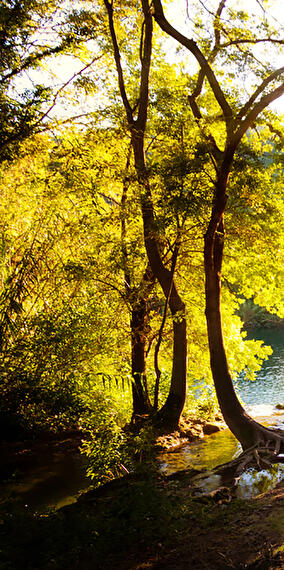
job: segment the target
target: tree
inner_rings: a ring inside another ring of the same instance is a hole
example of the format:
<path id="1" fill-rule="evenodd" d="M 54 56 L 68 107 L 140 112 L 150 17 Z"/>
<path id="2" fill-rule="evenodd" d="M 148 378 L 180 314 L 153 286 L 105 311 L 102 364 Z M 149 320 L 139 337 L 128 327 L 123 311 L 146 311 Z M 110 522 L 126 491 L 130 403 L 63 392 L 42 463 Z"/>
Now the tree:
<path id="1" fill-rule="evenodd" d="M 128 126 L 130 133 L 140 197 L 144 234 L 145 247 L 152 273 L 159 283 L 169 304 L 173 320 L 173 331 L 174 339 L 172 377 L 170 391 L 166 402 L 159 413 L 159 420 L 167 430 L 176 428 L 184 405 L 186 393 L 186 355 L 187 349 L 186 332 L 185 305 L 179 294 L 173 277 L 175 262 L 179 247 L 178 239 L 172 262 L 172 270 L 168 269 L 163 262 L 161 254 L 158 234 L 155 220 L 148 169 L 145 158 L 145 135 L 147 119 L 149 88 L 149 79 L 152 44 L 152 19 L 148 3 L 143 0 L 141 5 L 143 21 L 141 35 L 140 60 L 141 68 L 138 101 L 134 108 L 130 104 L 126 90 L 123 71 L 121 63 L 121 56 L 114 24 L 114 8 L 112 2 L 104 1 L 108 17 L 110 35 L 112 42 L 120 92 L 124 107 Z"/>
<path id="2" fill-rule="evenodd" d="M 127 243 L 127 194 L 129 189 L 130 179 L 130 167 L 131 147 L 130 147 L 126 165 L 126 169 L 123 179 L 123 187 L 121 201 L 121 242 L 122 262 L 124 274 L 125 290 L 125 296 L 131 308 L 130 326 L 131 330 L 131 368 L 133 380 L 132 385 L 133 409 L 132 421 L 135 422 L 136 417 L 150 412 L 151 406 L 148 390 L 146 374 L 146 352 L 149 323 L 149 308 L 148 299 L 154 285 L 154 279 L 149 263 L 147 266 L 140 282 L 137 287 L 133 283 L 133 278 L 131 274 L 131 261 L 129 258 L 129 249 Z"/>
<path id="3" fill-rule="evenodd" d="M 56 299 L 55 290 L 70 302 L 70 311 L 93 296 L 90 311 L 99 305 L 98 314 L 102 318 L 94 321 L 86 305 L 79 320 L 86 322 L 88 313 L 96 328 L 93 333 L 86 327 L 86 350 L 74 340 L 82 352 L 82 370 L 86 368 L 88 357 L 91 369 L 99 370 L 100 362 L 104 362 L 104 370 L 108 368 L 108 378 L 112 377 L 126 365 L 127 371 L 132 367 L 134 413 L 139 414 L 150 410 L 145 370 L 147 353 L 156 340 L 155 355 L 156 381 L 154 408 L 158 408 L 159 374 L 158 356 L 162 337 L 169 338 L 169 324 L 165 322 L 168 304 L 172 312 L 174 335 L 172 381 L 166 403 L 158 413 L 158 419 L 167 430 L 176 427 L 185 399 L 186 371 L 186 343 L 185 301 L 191 318 L 190 342 L 191 362 L 188 377 L 191 385 L 201 379 L 206 383 L 208 376 L 208 357 L 205 353 L 205 323 L 203 317 L 201 250 L 202 237 L 210 214 L 212 182 L 218 169 L 223 163 L 225 133 L 217 104 L 208 88 L 204 95 L 201 90 L 206 84 L 205 71 L 199 74 L 196 87 L 186 71 L 166 63 L 154 42 L 154 57 L 150 76 L 150 63 L 152 51 L 152 15 L 146 2 L 138 9 L 132 4 L 114 6 L 106 1 L 104 15 L 96 7 L 88 13 L 83 9 L 71 14 L 68 21 L 78 37 L 93 35 L 103 53 L 103 68 L 104 101 L 108 101 L 107 108 L 94 115 L 98 121 L 97 127 L 89 127 L 83 135 L 76 128 L 66 136 L 63 129 L 52 142 L 42 173 L 33 180 L 34 195 L 44 196 L 44 212 L 52 211 L 52 223 L 46 217 L 41 227 L 49 236 L 58 235 L 48 250 L 49 272 L 41 265 L 37 280 L 45 287 L 38 296 L 34 297 L 37 286 L 27 283 L 28 295 L 23 297 L 8 287 L 6 300 L 13 299 L 25 307 L 35 299 L 35 311 L 42 312 L 46 297 L 56 309 L 51 319 L 61 329 L 61 301 Z M 226 312 L 224 325 L 231 369 L 235 373 L 248 365 L 257 366 L 255 355 L 265 356 L 266 352 L 254 343 L 246 343 L 244 354 L 240 320 L 234 313 L 237 303 L 229 291 L 246 293 L 250 286 L 237 276 L 236 262 L 226 263 L 227 270 L 223 302 Z M 230 227 L 236 230 L 229 235 L 230 245 L 240 252 L 242 231 L 252 235 L 249 209 L 241 191 L 238 170 L 246 159 L 248 145 L 238 145 L 238 155 L 232 164 L 234 197 L 246 211 L 246 216 L 237 215 L 233 199 L 227 207 Z M 217 19 L 214 51 L 205 46 L 211 66 L 223 52 L 219 44 Z M 23 159 L 22 153 L 19 162 L 15 160 L 11 168 L 15 175 L 7 173 L 3 178 L 3 187 L 19 176 L 16 169 Z M 7 301 L 7 317 L 17 320 L 19 315 Z M 157 298 L 154 280 L 160 283 L 165 300 Z M 116 72 L 108 65 L 111 48 L 115 54 Z M 118 77 L 122 106 L 119 101 L 113 78 Z M 236 105 L 232 91 L 228 89 L 224 97 L 230 98 L 230 106 Z M 142 224 L 138 210 L 139 202 L 142 211 L 145 249 L 142 244 Z M 163 341 L 163 353 L 168 355 L 172 343 Z M 188 87 L 192 90 L 189 99 L 194 117 L 192 121 L 188 102 Z M 21 241 L 23 220 L 19 224 L 17 239 Z M 36 260 L 41 260 L 40 248 L 35 248 Z M 201 116 L 201 107 L 207 108 L 207 116 Z M 8 274 L 17 283 L 17 272 Z M 20 168 L 21 177 L 27 180 L 25 171 Z M 99 21 L 99 33 L 95 34 L 95 24 Z M 37 165 L 33 163 L 31 175 L 37 171 Z M 38 237 L 44 249 L 45 237 Z M 129 368 L 129 347 L 133 355 Z M 105 352 L 105 361 L 99 349 L 100 345 Z M 163 316 L 159 333 L 157 322 Z M 70 319 L 76 329 L 80 324 Z M 91 355 L 92 341 L 96 349 Z M 20 245 L 21 261 L 24 248 Z M 234 338 L 230 331 L 238 331 Z M 154 331 L 148 327 L 154 323 Z"/>
<path id="4" fill-rule="evenodd" d="M 100 59 L 99 53 L 88 60 L 88 51 L 84 43 L 100 28 L 100 23 L 87 16 L 88 12 L 84 10 L 84 26 L 79 25 L 77 11 L 65 8 L 58 0 L 29 0 L 10 2 L 5 0 L 1 3 L 0 12 L 0 104 L 1 109 L 0 132 L 0 160 L 12 159 L 14 155 L 19 149 L 19 143 L 34 133 L 47 128 L 58 122 L 49 116 L 62 96 L 66 87 L 71 84 L 86 90 L 93 88 L 93 83 L 88 78 L 87 73 L 92 64 Z M 70 54 L 74 57 L 84 50 L 84 63 L 81 69 L 55 84 L 50 77 L 44 77 L 42 67 L 48 60 L 53 62 L 55 57 Z M 74 120 L 74 108 L 65 120 Z"/>
<path id="5" fill-rule="evenodd" d="M 127 313 L 119 295 L 107 286 L 112 244 L 105 238 L 110 226 L 107 205 L 103 196 L 92 192 L 97 163 L 98 136 L 91 146 L 90 135 L 82 153 L 81 146 L 76 146 L 77 138 L 69 132 L 68 139 L 61 139 L 59 145 L 45 134 L 25 141 L 19 160 L 2 164 L 0 169 L 1 201 L 1 285 L 0 300 L 1 356 L 0 384 L 1 398 L 1 424 L 6 433 L 18 424 L 36 428 L 60 429 L 78 421 L 79 414 L 95 406 L 96 396 L 102 389 L 106 377 L 115 385 L 123 377 L 127 386 L 125 361 L 129 348 L 128 331 L 123 326 Z M 100 164 L 102 168 L 103 153 L 101 149 Z"/>
<path id="6" fill-rule="evenodd" d="M 224 1 L 220 2 L 214 18 L 215 42 L 210 54 L 206 56 L 196 43 L 177 31 L 166 19 L 160 0 L 153 1 L 155 19 L 161 28 L 192 53 L 198 62 L 200 69 L 196 85 L 189 98 L 191 107 L 195 120 L 201 124 L 203 118 L 197 101 L 206 79 L 221 110 L 224 127 L 224 140 L 223 151 L 218 145 L 209 129 L 204 134 L 215 166 L 214 195 L 210 219 L 204 239 L 204 254 L 206 305 L 206 316 L 212 373 L 218 399 L 225 421 L 241 443 L 244 450 L 253 450 L 253 458 L 259 466 L 278 459 L 279 451 L 284 448 L 283 431 L 265 428 L 249 417 L 240 403 L 235 393 L 227 361 L 223 340 L 220 305 L 221 287 L 221 270 L 222 266 L 225 234 L 224 223 L 224 215 L 226 207 L 229 175 L 232 169 L 235 154 L 245 134 L 254 124 L 258 117 L 270 103 L 274 101 L 284 93 L 284 84 L 282 80 L 284 71 L 283 67 L 271 71 L 266 68 L 259 84 L 246 102 L 235 102 L 233 106 L 217 78 L 212 66 L 217 54 L 222 49 L 221 38 L 222 32 L 226 36 L 226 30 L 221 18 L 225 5 Z M 243 37 L 228 41 L 228 46 L 254 43 L 261 40 L 249 37 Z M 276 38 L 275 42 L 279 44 L 284 41 Z M 269 41 L 269 36 L 260 41 Z"/>

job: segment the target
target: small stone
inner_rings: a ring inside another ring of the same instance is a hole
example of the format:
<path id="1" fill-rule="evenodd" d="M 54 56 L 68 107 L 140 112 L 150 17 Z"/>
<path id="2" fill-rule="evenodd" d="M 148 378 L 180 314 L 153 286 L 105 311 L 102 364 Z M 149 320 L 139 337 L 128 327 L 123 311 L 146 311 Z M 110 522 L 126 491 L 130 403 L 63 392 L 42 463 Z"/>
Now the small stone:
<path id="1" fill-rule="evenodd" d="M 276 409 L 280 410 L 284 410 L 284 403 L 278 403 L 275 407 Z"/>
<path id="2" fill-rule="evenodd" d="M 219 414 L 215 416 L 215 421 L 218 422 L 224 422 L 223 417 L 220 413 L 220 416 Z"/>
<path id="3" fill-rule="evenodd" d="M 203 427 L 203 431 L 205 435 L 210 435 L 217 432 L 221 431 L 221 430 L 220 426 L 214 423 L 208 423 Z"/>

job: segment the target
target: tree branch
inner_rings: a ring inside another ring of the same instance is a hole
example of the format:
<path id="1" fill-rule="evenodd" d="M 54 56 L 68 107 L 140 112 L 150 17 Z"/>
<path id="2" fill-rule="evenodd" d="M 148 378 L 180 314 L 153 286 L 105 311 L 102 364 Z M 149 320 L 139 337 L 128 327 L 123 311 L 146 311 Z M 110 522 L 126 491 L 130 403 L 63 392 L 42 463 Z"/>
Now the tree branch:
<path id="1" fill-rule="evenodd" d="M 225 48 L 229 47 L 233 45 L 246 44 L 251 44 L 255 45 L 255 44 L 268 42 L 277 44 L 282 45 L 284 44 L 284 39 L 270 38 L 249 39 L 242 38 L 244 39 L 229 40 L 229 41 L 224 43 L 220 43 L 220 48 Z"/>
<path id="2" fill-rule="evenodd" d="M 280 129 L 278 129 L 275 127 L 270 123 L 267 124 L 269 125 L 267 125 L 271 133 L 276 134 L 283 143 L 284 141 L 284 133 L 281 132 Z"/>
<path id="3" fill-rule="evenodd" d="M 220 30 L 220 19 L 221 15 L 226 3 L 226 0 L 221 0 L 217 9 L 216 14 L 214 20 L 214 26 L 215 44 L 215 48 L 219 46 L 220 44 L 220 35 L 221 37 Z"/>
<path id="4" fill-rule="evenodd" d="M 128 299 L 131 291 L 131 277 L 128 260 L 128 252 L 126 242 L 126 207 L 127 193 L 129 186 L 129 171 L 131 155 L 132 146 L 130 143 L 128 150 L 126 162 L 125 173 L 123 179 L 123 185 L 121 201 L 121 246 L 123 266 L 125 285 L 125 290 L 126 296 Z"/>
<path id="5" fill-rule="evenodd" d="M 239 122 L 247 113 L 257 98 L 272 81 L 276 79 L 282 74 L 284 73 L 284 66 L 276 70 L 263 80 L 263 81 L 251 96 L 250 98 L 238 114 L 235 121 Z"/>
<path id="6" fill-rule="evenodd" d="M 163 31 L 164 31 L 191 52 L 197 60 L 212 89 L 216 99 L 223 113 L 228 130 L 230 129 L 232 117 L 232 110 L 226 98 L 212 69 L 207 60 L 193 39 L 189 39 L 175 29 L 165 18 L 161 2 L 161 0 L 153 0 L 154 12 L 154 18 Z"/>
<path id="7" fill-rule="evenodd" d="M 144 132 L 146 127 L 149 92 L 149 77 L 151 61 L 152 43 L 153 24 L 149 6 L 148 0 L 141 0 L 144 16 L 144 20 L 142 33 L 141 66 L 140 91 L 138 114 L 137 123 L 137 127 Z"/>
<path id="8" fill-rule="evenodd" d="M 260 100 L 247 115 L 245 119 L 241 124 L 239 128 L 235 134 L 233 138 L 233 142 L 236 148 L 242 137 L 248 129 L 253 123 L 259 114 L 269 105 L 274 101 L 284 94 L 284 82 L 280 86 L 270 93 L 263 96 Z"/>
<path id="9" fill-rule="evenodd" d="M 211 147 L 212 155 L 217 162 L 221 155 L 221 152 L 212 133 L 206 133 L 204 129 L 205 128 L 200 127 L 200 120 L 202 119 L 202 115 L 198 106 L 195 99 L 194 95 L 189 95 L 188 98 L 192 112 L 196 121 L 196 122 L 200 128 L 201 131 L 208 143 L 209 143 Z"/>
<path id="10" fill-rule="evenodd" d="M 121 62 L 120 52 L 115 31 L 114 27 L 113 16 L 113 9 L 112 4 L 108 0 L 104 0 L 104 4 L 105 4 L 108 15 L 109 27 L 113 45 L 114 52 L 114 56 L 117 70 L 119 87 L 120 92 L 121 96 L 125 109 L 129 125 L 134 123 L 133 112 L 127 96 L 125 86 L 123 72 Z"/>
<path id="11" fill-rule="evenodd" d="M 23 71 L 32 66 L 36 63 L 39 62 L 46 57 L 57 54 L 62 52 L 70 45 L 71 41 L 66 40 L 61 44 L 52 48 L 48 48 L 37 54 L 29 55 L 23 63 L 1 77 L 0 84 L 4 83 Z"/>

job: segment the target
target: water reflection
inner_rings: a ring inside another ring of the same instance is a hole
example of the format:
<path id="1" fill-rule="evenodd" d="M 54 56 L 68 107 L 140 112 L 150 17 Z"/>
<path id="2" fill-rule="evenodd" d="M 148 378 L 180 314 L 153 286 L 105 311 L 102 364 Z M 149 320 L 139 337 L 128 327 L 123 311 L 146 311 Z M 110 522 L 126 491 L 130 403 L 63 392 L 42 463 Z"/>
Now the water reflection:
<path id="1" fill-rule="evenodd" d="M 160 468 L 164 473 L 168 475 L 180 470 L 193 468 L 199 470 L 205 469 L 210 471 L 216 466 L 227 462 L 238 456 L 242 450 L 240 444 L 229 430 L 225 429 L 196 442 L 188 444 L 174 452 L 170 452 L 160 453 L 158 459 L 160 464 Z M 257 421 L 268 427 L 284 429 L 284 410 L 278 411 L 273 409 L 273 414 L 269 417 L 258 417 L 257 414 L 253 414 Z"/>
<path id="2" fill-rule="evenodd" d="M 179 450 L 175 453 L 161 453 L 159 457 L 160 467 L 163 472 L 168 475 L 184 469 L 193 469 L 202 470 L 206 469 L 206 473 L 201 473 L 194 476 L 191 480 L 191 484 L 194 489 L 193 494 L 197 496 L 207 494 L 217 489 L 224 484 L 221 476 L 212 472 L 213 468 L 230 460 L 239 455 L 241 451 L 240 445 L 228 429 L 207 437 L 195 444 L 190 444 Z M 273 489 L 280 481 L 284 480 L 284 465 L 277 464 L 267 470 L 257 471 L 251 468 L 240 476 L 235 492 L 237 497 L 241 499 L 248 499 Z"/>
<path id="3" fill-rule="evenodd" d="M 160 453 L 159 460 L 161 469 L 164 473 L 169 474 L 182 469 L 194 468 L 199 470 L 205 468 L 209 470 L 213 469 L 216 465 L 229 461 L 241 452 L 241 447 L 239 443 L 229 430 L 227 429 L 207 437 L 202 440 L 188 445 L 180 449 L 175 453 Z"/>
<path id="4" fill-rule="evenodd" d="M 195 496 L 202 496 L 207 495 L 217 490 L 224 494 L 224 498 L 230 499 L 233 495 L 240 499 L 250 499 L 273 489 L 280 481 L 284 480 L 284 466 L 279 464 L 270 467 L 269 469 L 260 471 L 259 472 L 254 469 L 250 469 L 243 473 L 238 480 L 236 487 L 235 487 L 230 490 L 225 486 L 221 476 L 212 472 L 201 473 L 195 476 L 191 479 L 192 493 Z"/>
<path id="5" fill-rule="evenodd" d="M 1 484 L 0 488 L 1 492 L 0 505 L 8 500 L 16 500 L 18 505 L 34 511 L 43 512 L 51 508 L 57 509 L 61 507 L 72 503 L 76 501 L 78 493 L 90 487 L 90 481 L 86 476 L 85 470 L 86 466 L 86 461 L 78 453 L 71 455 L 67 455 L 63 453 L 54 453 L 48 454 L 48 451 L 38 464 L 33 466 L 33 471 L 29 470 L 21 476 L 18 473 L 18 478 L 14 483 L 10 481 Z"/>
<path id="6" fill-rule="evenodd" d="M 237 497 L 243 499 L 248 499 L 250 498 L 266 492 L 274 488 L 280 481 L 284 480 L 284 465 L 276 465 L 267 470 L 258 471 L 251 469 L 242 474 L 238 482 L 236 493 Z"/>
<path id="7" fill-rule="evenodd" d="M 273 354 L 264 363 L 254 382 L 239 379 L 238 386 L 240 395 L 250 415 L 266 425 L 280 428 L 284 428 L 284 410 L 275 410 L 275 404 L 284 403 L 284 329 L 267 329 L 259 328 L 250 330 L 247 335 L 247 339 L 263 340 L 265 344 L 272 346 Z M 209 470 L 220 464 L 227 462 L 240 453 L 241 449 L 239 444 L 229 430 L 225 430 L 206 438 L 202 441 L 195 444 L 191 444 L 181 449 L 176 453 L 162 453 L 159 459 L 162 471 L 169 474 L 179 470 L 190 468 L 201 469 L 205 468 Z"/>

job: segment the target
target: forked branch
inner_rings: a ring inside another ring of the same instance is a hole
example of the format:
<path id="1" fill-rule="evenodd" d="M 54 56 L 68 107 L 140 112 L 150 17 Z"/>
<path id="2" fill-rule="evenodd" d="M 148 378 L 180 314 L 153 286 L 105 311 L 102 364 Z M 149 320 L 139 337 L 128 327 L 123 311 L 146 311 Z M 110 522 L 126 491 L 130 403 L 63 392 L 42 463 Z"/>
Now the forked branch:
<path id="1" fill-rule="evenodd" d="M 193 39 L 189 39 L 174 28 L 166 19 L 162 7 L 161 0 L 153 0 L 154 14 L 154 18 L 163 31 L 164 31 L 178 42 L 189 50 L 194 56 L 196 58 L 212 89 L 216 99 L 221 109 L 227 126 L 227 130 L 230 130 L 232 115 L 232 109 L 228 102 L 208 61 Z"/>

